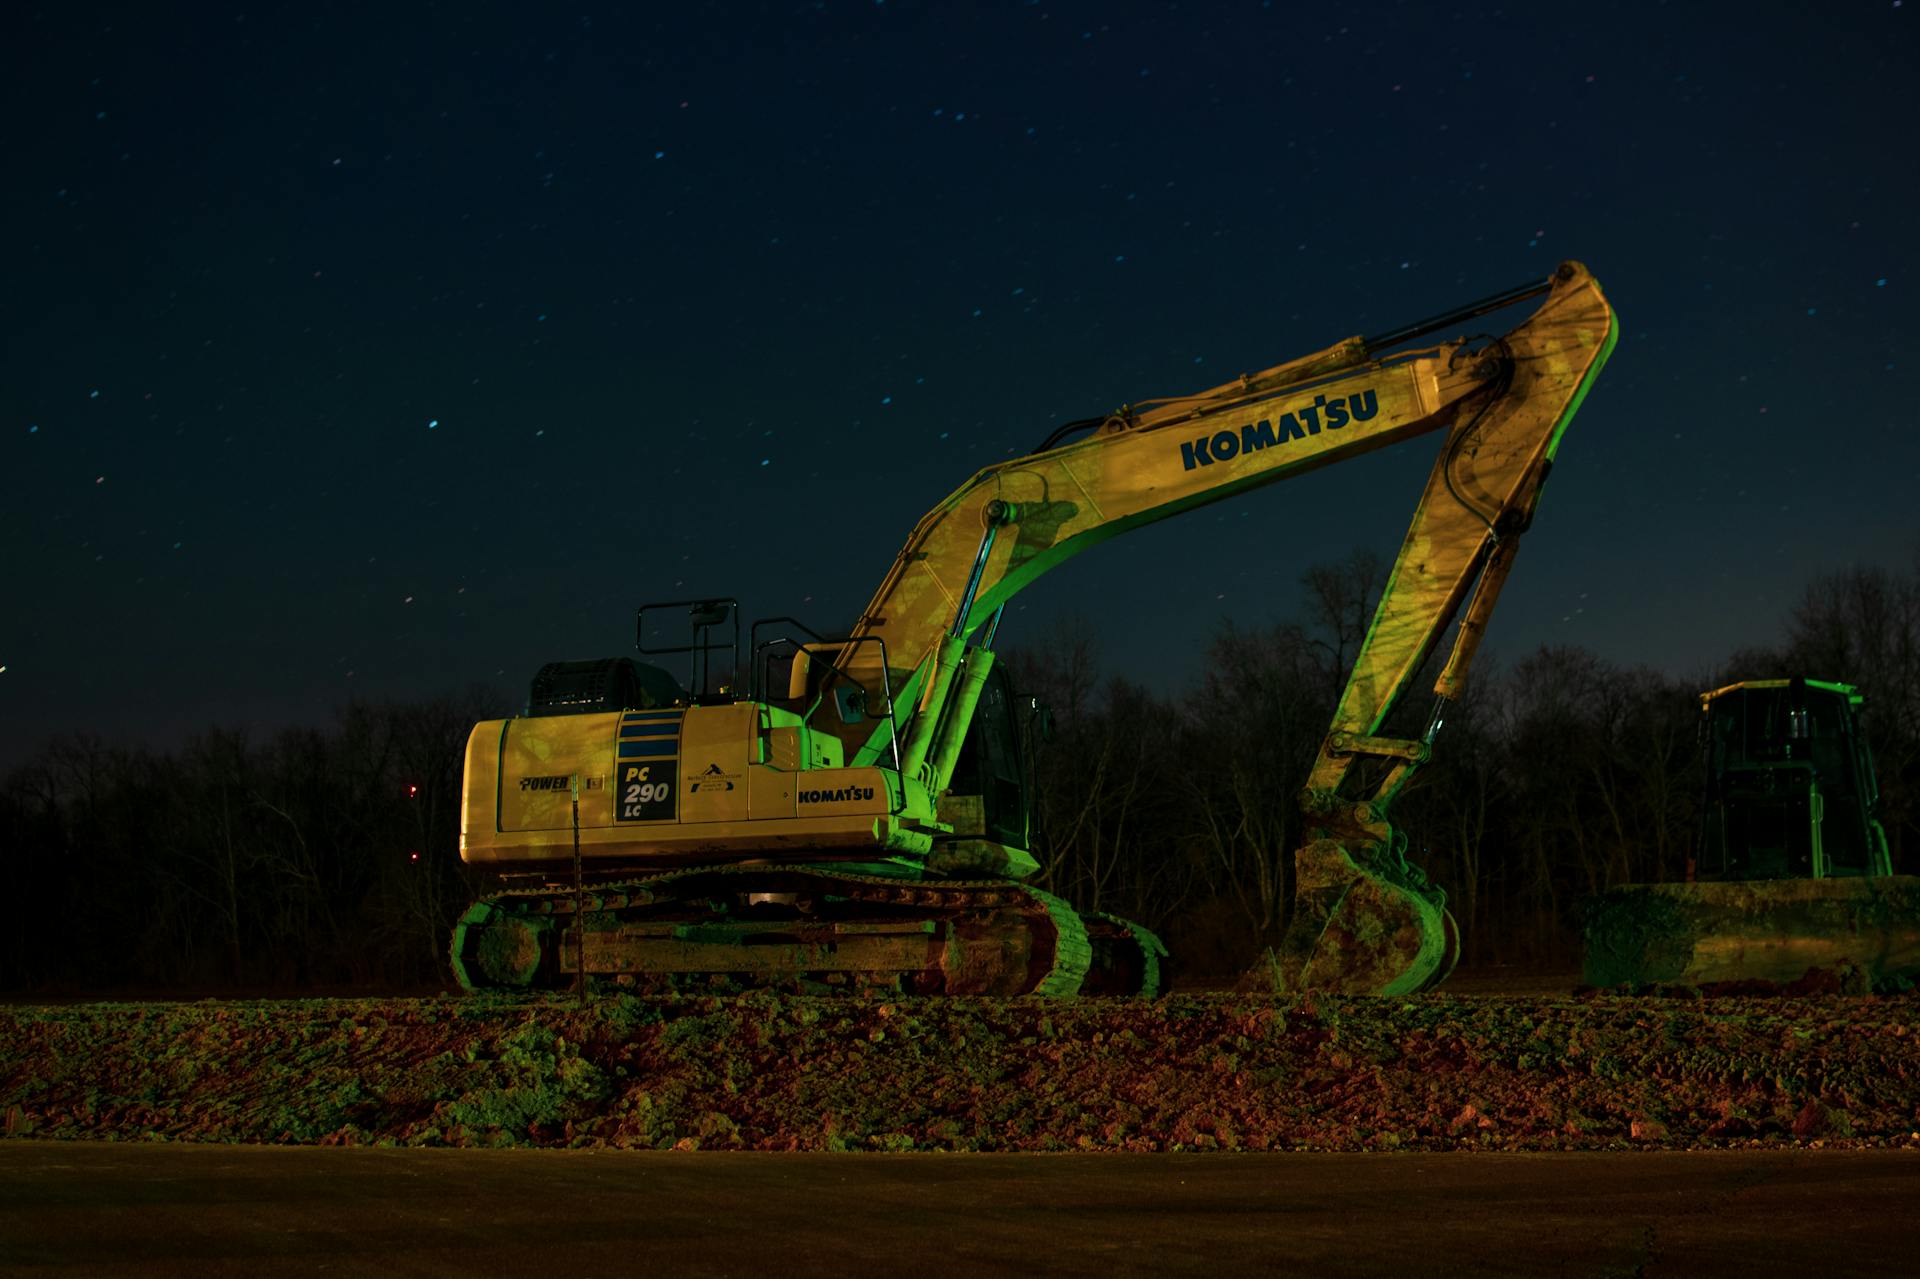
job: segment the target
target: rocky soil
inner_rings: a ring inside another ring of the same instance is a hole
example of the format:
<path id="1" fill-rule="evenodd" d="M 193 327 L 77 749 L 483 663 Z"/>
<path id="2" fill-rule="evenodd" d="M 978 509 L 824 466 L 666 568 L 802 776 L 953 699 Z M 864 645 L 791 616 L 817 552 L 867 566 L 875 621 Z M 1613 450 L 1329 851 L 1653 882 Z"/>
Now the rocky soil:
<path id="1" fill-rule="evenodd" d="M 1517 1149 L 1920 1144 L 1920 996 L 1705 997 L 1685 992 L 1663 996 L 1432 995 L 1394 1000 L 1211 993 L 1172 996 L 1155 1002 L 718 996 L 497 999 L 458 997 L 0 1007 L 0 1114 L 9 1137 L 331 1144 L 896 1151 Z"/>

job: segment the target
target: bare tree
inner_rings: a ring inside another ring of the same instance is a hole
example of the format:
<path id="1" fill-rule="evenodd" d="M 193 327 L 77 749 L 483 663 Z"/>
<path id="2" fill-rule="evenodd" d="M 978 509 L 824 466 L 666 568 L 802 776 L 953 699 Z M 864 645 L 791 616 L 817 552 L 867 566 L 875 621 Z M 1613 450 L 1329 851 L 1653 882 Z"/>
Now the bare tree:
<path id="1" fill-rule="evenodd" d="M 1387 568 L 1379 556 L 1363 547 L 1350 553 L 1345 560 L 1310 567 L 1300 579 L 1307 613 L 1304 631 L 1310 649 L 1318 656 L 1322 680 L 1332 697 L 1337 699 L 1368 632 L 1386 582 Z"/>
<path id="2" fill-rule="evenodd" d="M 1327 726 L 1331 702 L 1309 638 L 1300 628 L 1286 623 L 1262 632 L 1241 632 L 1229 623 L 1213 638 L 1198 697 L 1187 704 L 1183 757 L 1189 820 L 1206 855 L 1207 881 L 1214 896 L 1231 901 L 1257 938 L 1270 942 L 1284 930 L 1292 898 L 1293 854 L 1301 836 L 1298 797 Z"/>

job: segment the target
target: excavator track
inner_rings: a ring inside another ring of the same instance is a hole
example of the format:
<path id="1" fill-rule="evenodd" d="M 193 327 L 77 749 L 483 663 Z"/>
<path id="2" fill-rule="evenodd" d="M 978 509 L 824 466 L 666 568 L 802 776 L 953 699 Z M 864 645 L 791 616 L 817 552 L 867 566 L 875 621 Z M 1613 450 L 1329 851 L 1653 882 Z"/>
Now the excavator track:
<path id="1" fill-rule="evenodd" d="M 1167 966 L 1168 951 L 1157 935 L 1135 922 L 1105 913 L 1094 913 L 1083 917 L 1094 958 L 1079 992 L 1086 995 L 1113 995 L 1152 998 L 1168 989 Z"/>
<path id="2" fill-rule="evenodd" d="M 715 982 L 816 992 L 890 990 L 918 994 L 1071 996 L 1083 992 L 1153 996 L 1165 947 L 1146 929 L 1102 915 L 1084 919 L 1065 901 L 1019 882 L 914 880 L 867 876 L 790 866 L 727 866 L 698 868 L 587 887 L 581 916 L 572 888 L 551 885 L 503 891 L 474 903 L 456 925 L 450 955 L 457 980 L 469 991 L 557 988 L 574 981 L 584 947 L 587 974 L 625 986 L 668 988 Z"/>

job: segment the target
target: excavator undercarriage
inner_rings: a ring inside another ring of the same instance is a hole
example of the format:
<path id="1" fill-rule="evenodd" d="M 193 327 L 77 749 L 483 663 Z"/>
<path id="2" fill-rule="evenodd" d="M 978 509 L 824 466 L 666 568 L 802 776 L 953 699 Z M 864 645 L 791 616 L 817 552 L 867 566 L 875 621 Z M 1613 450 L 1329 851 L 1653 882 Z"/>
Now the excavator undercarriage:
<path id="1" fill-rule="evenodd" d="M 1164 949 L 1149 931 L 1108 916 L 1082 916 L 1059 898 L 1019 882 L 912 881 L 797 867 L 722 866 L 594 885 L 582 898 L 583 915 L 570 891 L 541 887 L 500 894 L 473 905 L 456 927 L 452 953 L 458 979 L 468 989 L 522 989 L 568 985 L 578 971 L 584 946 L 587 973 L 645 991 L 696 987 L 775 988 L 817 993 L 838 990 L 916 994 L 1072 996 L 1081 993 L 1154 996 Z"/>

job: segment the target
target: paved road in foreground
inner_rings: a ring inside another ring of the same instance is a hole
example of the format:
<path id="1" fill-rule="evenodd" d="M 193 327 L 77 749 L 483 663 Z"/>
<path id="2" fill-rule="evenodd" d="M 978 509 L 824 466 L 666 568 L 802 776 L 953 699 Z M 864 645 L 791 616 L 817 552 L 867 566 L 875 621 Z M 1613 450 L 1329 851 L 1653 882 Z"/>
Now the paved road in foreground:
<path id="1" fill-rule="evenodd" d="M 390 1150 L 110 1144 L 0 1140 L 0 1271 L 175 1275 L 347 1272 L 425 1275 L 540 1274 L 546 1279 L 621 1273 L 691 1276 L 1034 1274 L 1273 1274 L 1722 1275 L 1911 1273 L 1919 1243 L 1920 1151 L 1638 1152 L 1617 1154 L 963 1155 L 866 1155 Z"/>

